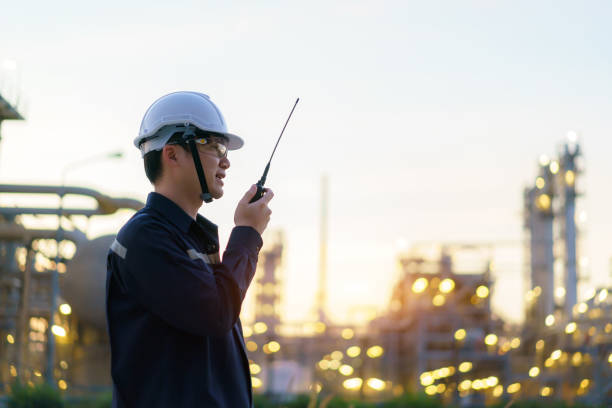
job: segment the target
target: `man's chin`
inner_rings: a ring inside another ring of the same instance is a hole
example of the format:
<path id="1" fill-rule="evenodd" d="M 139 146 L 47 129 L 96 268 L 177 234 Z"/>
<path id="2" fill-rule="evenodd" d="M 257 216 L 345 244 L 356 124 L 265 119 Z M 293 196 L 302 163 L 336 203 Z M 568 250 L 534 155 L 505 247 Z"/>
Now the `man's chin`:
<path id="1" fill-rule="evenodd" d="M 212 192 L 211 191 L 211 196 L 212 195 L 214 199 L 220 199 L 223 195 L 224 194 L 223 190 L 216 190 Z"/>

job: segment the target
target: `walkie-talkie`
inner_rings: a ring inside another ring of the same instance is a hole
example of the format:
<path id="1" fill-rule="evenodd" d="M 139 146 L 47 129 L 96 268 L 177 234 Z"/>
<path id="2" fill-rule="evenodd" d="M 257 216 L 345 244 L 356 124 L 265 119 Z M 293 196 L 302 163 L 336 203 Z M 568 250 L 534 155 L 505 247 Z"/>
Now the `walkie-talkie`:
<path id="1" fill-rule="evenodd" d="M 257 189 L 256 193 L 253 197 L 248 203 L 252 203 L 260 199 L 263 195 L 265 191 L 264 185 L 266 180 L 272 158 L 275 152 L 279 142 L 290 119 L 296 106 L 299 101 L 299 98 L 297 98 L 293 107 L 283 127 L 269 160 L 266 166 L 262 176 L 258 182 L 256 183 Z"/>

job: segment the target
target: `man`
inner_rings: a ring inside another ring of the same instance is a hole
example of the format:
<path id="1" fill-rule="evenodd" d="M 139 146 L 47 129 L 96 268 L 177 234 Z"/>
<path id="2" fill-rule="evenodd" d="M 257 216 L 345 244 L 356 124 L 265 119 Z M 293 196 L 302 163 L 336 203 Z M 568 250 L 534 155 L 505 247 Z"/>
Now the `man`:
<path id="1" fill-rule="evenodd" d="M 250 371 L 239 316 L 242 302 L 255 272 L 258 254 L 262 244 L 261 235 L 267 226 L 271 212 L 267 205 L 274 195 L 269 189 L 259 201 L 248 203 L 257 190 L 252 185 L 237 205 L 234 216 L 235 226 L 220 262 L 217 226 L 197 213 L 203 202 L 221 198 L 226 171 L 230 166 L 226 151 L 241 148 L 243 140 L 228 132 L 220 111 L 207 95 L 191 92 L 177 92 L 159 98 L 147 111 L 143 119 L 139 136 L 134 141 L 144 157 L 145 172 L 154 187 L 145 207 L 134 215 L 121 229 L 108 254 L 106 293 L 107 320 L 111 349 L 111 372 L 113 383 L 113 407 L 232 407 L 253 407 Z"/>

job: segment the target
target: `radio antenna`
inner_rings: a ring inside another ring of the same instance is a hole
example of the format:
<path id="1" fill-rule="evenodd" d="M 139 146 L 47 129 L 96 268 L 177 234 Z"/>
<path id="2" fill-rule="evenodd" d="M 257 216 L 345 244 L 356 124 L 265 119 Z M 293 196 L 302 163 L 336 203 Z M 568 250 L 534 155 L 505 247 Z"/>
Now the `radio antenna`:
<path id="1" fill-rule="evenodd" d="M 263 174 L 259 181 L 256 183 L 257 187 L 257 191 L 253 198 L 251 199 L 250 203 L 256 201 L 263 196 L 264 190 L 263 186 L 264 186 L 270 166 L 270 164 L 276 150 L 280 140 L 291 117 L 299 101 L 299 96 L 295 102 L 286 121 L 278 138 L 272 153 L 263 173 Z"/>

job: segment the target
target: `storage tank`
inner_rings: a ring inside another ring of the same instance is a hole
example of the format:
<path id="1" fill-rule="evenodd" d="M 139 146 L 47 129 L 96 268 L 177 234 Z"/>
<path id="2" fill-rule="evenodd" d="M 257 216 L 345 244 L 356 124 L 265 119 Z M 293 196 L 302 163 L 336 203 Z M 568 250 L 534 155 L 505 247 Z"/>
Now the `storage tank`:
<path id="1" fill-rule="evenodd" d="M 105 304 L 106 264 L 107 253 L 116 235 L 105 235 L 80 244 L 74 257 L 69 264 L 63 280 L 62 295 L 72 307 L 74 313 L 81 322 L 88 323 L 100 329 L 106 329 Z"/>

